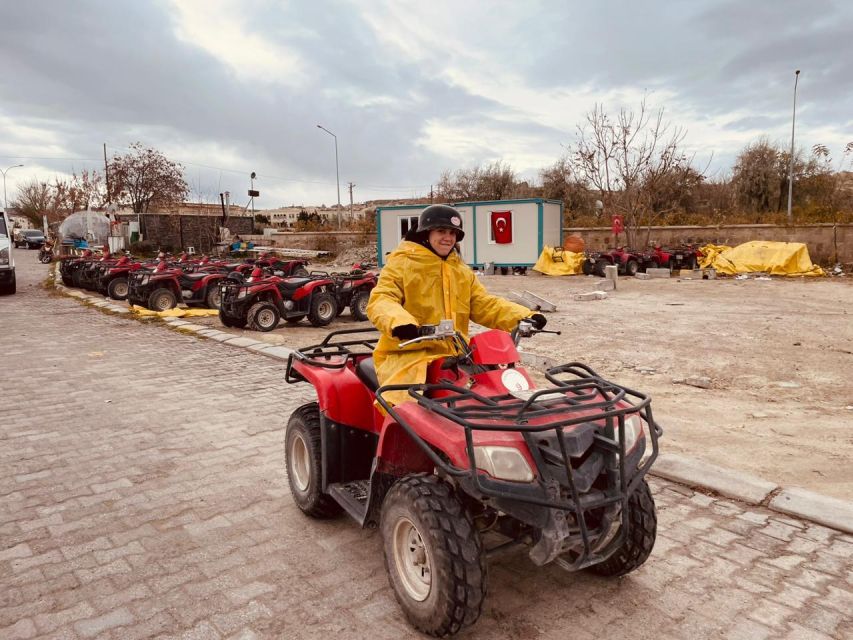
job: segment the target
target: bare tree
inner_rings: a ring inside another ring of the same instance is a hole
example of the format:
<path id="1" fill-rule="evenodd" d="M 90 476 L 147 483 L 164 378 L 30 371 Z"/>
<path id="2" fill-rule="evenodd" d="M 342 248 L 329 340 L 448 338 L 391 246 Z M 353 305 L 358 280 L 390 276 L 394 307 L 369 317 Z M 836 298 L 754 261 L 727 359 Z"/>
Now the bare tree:
<path id="1" fill-rule="evenodd" d="M 131 151 L 124 155 L 117 155 L 112 158 L 110 169 L 110 188 L 113 201 L 130 205 L 135 213 L 147 212 L 151 206 L 165 206 L 182 202 L 189 192 L 189 188 L 183 176 L 183 167 L 178 163 L 169 160 L 160 152 L 152 148 L 145 148 L 137 142 L 130 145 Z"/>
<path id="2" fill-rule="evenodd" d="M 52 190 L 49 184 L 33 179 L 29 181 L 19 185 L 14 205 L 16 209 L 26 216 L 29 220 L 37 226 L 40 226 L 42 222 L 42 215 L 49 213 L 52 209 L 54 199 Z"/>
<path id="3" fill-rule="evenodd" d="M 521 186 L 517 180 L 515 174 L 510 165 L 505 165 L 500 161 L 496 161 L 483 167 L 475 167 L 467 169 L 461 169 L 454 172 L 446 171 L 442 173 L 437 185 L 437 195 L 439 199 L 449 202 L 455 202 L 485 200 L 500 200 L 513 197 Z"/>
<path id="4" fill-rule="evenodd" d="M 691 160 L 679 149 L 687 132 L 664 121 L 662 108 L 655 114 L 649 113 L 644 100 L 641 104 L 638 112 L 622 108 L 613 119 L 600 104 L 587 114 L 587 123 L 578 127 L 576 143 L 571 149 L 567 160 L 580 182 L 597 192 L 604 204 L 606 212 L 623 215 L 628 244 L 636 244 L 639 226 L 650 225 L 671 209 L 673 190 L 690 188 L 701 175 L 691 168 Z M 669 197 L 662 197 L 663 192 L 669 192 Z"/>
<path id="5" fill-rule="evenodd" d="M 542 184 L 542 198 L 561 200 L 564 204 L 564 223 L 575 221 L 578 217 L 593 215 L 596 211 L 595 206 L 595 199 L 590 191 L 582 181 L 578 179 L 573 170 L 572 164 L 567 157 L 562 157 L 552 165 L 541 170 L 540 177 Z"/>

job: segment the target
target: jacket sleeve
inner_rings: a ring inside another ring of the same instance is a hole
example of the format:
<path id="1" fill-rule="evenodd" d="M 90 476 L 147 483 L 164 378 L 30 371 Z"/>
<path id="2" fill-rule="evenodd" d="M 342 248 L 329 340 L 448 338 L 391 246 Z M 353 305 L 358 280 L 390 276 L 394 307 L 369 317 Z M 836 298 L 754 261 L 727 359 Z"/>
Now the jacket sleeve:
<path id="1" fill-rule="evenodd" d="M 381 333 L 390 336 L 393 328 L 407 324 L 419 324 L 417 320 L 408 312 L 402 306 L 405 301 L 403 276 L 405 269 L 405 259 L 390 260 L 383 268 L 376 286 L 372 290 L 367 307 L 368 318 Z"/>
<path id="2" fill-rule="evenodd" d="M 486 327 L 508 331 L 515 329 L 519 321 L 532 315 L 533 311 L 526 307 L 509 301 L 501 297 L 490 294 L 476 276 L 472 274 L 471 295 L 471 320 Z"/>

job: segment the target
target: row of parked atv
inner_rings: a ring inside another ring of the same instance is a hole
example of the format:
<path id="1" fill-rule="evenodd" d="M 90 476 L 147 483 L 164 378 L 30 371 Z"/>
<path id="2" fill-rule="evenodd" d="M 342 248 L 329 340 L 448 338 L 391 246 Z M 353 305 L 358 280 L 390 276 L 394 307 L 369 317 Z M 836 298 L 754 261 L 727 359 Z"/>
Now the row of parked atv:
<path id="1" fill-rule="evenodd" d="M 116 256 L 106 252 L 100 256 L 87 249 L 82 255 L 66 257 L 60 260 L 59 271 L 64 284 L 99 292 L 115 300 L 121 300 L 156 311 L 165 311 L 182 303 L 188 306 L 217 309 L 224 326 L 269 331 L 274 329 L 282 318 L 293 325 L 306 317 L 314 326 L 326 326 L 349 306 L 353 319 L 366 320 L 366 307 L 370 292 L 376 283 L 376 274 L 356 267 L 348 273 L 308 272 L 306 260 L 286 260 L 264 253 L 256 259 L 237 262 L 211 259 L 206 256 L 196 258 L 183 254 L 176 258 L 163 254 L 152 260 L 136 260 L 129 254 Z"/>
<path id="2" fill-rule="evenodd" d="M 621 247 L 601 252 L 588 252 L 582 266 L 582 270 L 585 275 L 595 275 L 603 277 L 605 273 L 605 266 L 616 265 L 619 274 L 633 276 L 650 268 L 668 268 L 672 271 L 680 269 L 696 269 L 703 254 L 697 245 L 682 245 L 674 249 L 664 248 L 660 246 L 644 251 Z"/>

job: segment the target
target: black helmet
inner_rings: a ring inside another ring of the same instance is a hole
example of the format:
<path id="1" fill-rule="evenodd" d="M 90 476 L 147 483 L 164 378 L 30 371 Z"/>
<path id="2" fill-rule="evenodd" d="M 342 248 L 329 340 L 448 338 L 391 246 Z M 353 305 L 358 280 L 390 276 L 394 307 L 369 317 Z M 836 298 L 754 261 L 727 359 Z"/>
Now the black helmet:
<path id="1" fill-rule="evenodd" d="M 453 229 L 456 233 L 457 241 L 461 241 L 464 236 L 464 232 L 462 228 L 462 218 L 460 212 L 452 206 L 441 204 L 429 206 L 422 211 L 419 217 L 417 232 L 425 232 L 435 229 L 444 228 Z"/>

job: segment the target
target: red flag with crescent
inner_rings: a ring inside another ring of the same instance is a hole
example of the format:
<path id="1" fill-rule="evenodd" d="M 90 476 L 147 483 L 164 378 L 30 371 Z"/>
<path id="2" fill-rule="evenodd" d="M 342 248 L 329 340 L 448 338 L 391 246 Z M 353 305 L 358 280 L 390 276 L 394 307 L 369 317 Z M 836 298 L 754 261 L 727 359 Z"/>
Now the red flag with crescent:
<path id="1" fill-rule="evenodd" d="M 497 244 L 505 244 L 512 243 L 512 215 L 510 211 L 491 211 L 491 222 L 494 239 Z"/>

